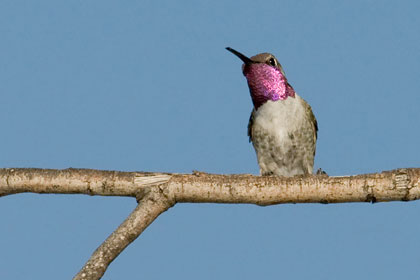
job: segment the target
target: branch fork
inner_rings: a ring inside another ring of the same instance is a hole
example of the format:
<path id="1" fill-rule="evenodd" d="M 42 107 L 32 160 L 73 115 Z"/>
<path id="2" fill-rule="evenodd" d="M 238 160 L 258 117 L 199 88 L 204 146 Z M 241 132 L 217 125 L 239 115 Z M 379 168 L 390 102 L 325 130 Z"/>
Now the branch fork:
<path id="1" fill-rule="evenodd" d="M 104 171 L 85 169 L 67 169 L 63 170 L 20 168 L 0 169 L 0 197 L 25 192 L 42 193 L 79 194 L 111 196 L 126 196 L 136 198 L 138 205 L 119 227 L 97 248 L 85 265 L 73 279 L 100 279 L 112 261 L 132 242 L 162 213 L 177 203 L 245 203 L 263 206 L 286 203 L 325 203 L 400 201 L 412 201 L 420 198 L 420 168 L 400 169 L 379 173 L 351 176 L 329 177 L 325 175 L 297 176 L 288 178 L 272 176 L 234 175 L 216 175 L 196 171 L 192 174 L 180 174 L 137 172 Z"/>

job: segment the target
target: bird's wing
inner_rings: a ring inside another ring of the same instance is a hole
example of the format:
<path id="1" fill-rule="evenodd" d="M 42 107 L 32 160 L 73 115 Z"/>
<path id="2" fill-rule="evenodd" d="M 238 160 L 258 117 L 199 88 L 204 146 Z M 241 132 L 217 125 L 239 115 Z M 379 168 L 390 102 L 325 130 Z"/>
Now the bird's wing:
<path id="1" fill-rule="evenodd" d="M 252 140 L 252 128 L 254 120 L 255 110 L 253 109 L 250 116 L 248 125 L 248 129 L 247 134 L 249 137 L 249 142 L 253 141 Z"/>
<path id="2" fill-rule="evenodd" d="M 317 137 L 318 128 L 318 124 L 316 119 L 314 115 L 310 105 L 305 102 L 307 106 L 306 107 L 306 113 L 307 117 L 309 120 L 313 128 L 313 135 L 314 143 L 316 143 Z M 317 149 L 314 149 L 314 156 L 315 154 L 315 150 Z M 316 145 L 315 146 L 316 148 Z"/>

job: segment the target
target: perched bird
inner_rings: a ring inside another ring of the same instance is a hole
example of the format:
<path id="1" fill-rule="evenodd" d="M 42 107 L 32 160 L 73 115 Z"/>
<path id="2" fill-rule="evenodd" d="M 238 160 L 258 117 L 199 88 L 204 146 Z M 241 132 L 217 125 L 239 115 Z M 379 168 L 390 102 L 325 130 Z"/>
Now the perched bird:
<path id="1" fill-rule="evenodd" d="M 254 107 L 248 125 L 248 135 L 254 147 L 256 152 L 261 175 L 268 175 L 291 176 L 303 174 L 312 174 L 318 129 L 317 122 L 310 105 L 297 94 L 287 80 L 281 65 L 271 53 L 261 53 L 250 58 L 229 47 L 225 48 L 240 58 L 244 63 L 242 67 L 243 74 L 247 80 Z"/>

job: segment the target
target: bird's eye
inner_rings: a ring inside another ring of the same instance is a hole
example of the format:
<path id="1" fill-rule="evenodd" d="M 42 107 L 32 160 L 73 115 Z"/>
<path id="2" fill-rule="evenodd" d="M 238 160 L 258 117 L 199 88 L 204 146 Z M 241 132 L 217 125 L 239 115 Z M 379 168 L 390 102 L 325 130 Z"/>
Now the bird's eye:
<path id="1" fill-rule="evenodd" d="M 275 67 L 276 66 L 276 62 L 274 58 L 270 58 L 268 62 L 269 64 L 270 65 Z"/>

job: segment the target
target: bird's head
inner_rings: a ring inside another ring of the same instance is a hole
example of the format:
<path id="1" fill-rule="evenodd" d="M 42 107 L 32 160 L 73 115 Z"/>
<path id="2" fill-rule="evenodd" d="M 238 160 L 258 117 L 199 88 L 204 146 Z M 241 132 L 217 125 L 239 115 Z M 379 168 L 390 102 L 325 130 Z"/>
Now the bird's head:
<path id="1" fill-rule="evenodd" d="M 269 53 L 264 53 L 258 54 L 250 58 L 235 50 L 229 47 L 225 48 L 240 58 L 244 63 L 242 67 L 243 73 L 247 80 L 251 96 L 255 109 L 256 109 L 269 100 L 273 101 L 282 100 L 295 96 L 295 92 L 288 82 L 281 65 L 275 57 L 275 56 Z"/>

